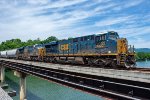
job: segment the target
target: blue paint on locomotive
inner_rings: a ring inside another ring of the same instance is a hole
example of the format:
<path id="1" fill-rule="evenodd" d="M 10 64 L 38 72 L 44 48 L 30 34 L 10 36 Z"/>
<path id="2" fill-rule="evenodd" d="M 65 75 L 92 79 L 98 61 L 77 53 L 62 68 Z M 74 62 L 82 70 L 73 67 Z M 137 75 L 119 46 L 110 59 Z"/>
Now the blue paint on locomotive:
<path id="1" fill-rule="evenodd" d="M 72 40 L 70 39 L 68 40 L 62 40 L 58 41 L 58 48 L 59 54 L 68 54 L 72 53 L 72 47 L 73 49 Z M 61 50 L 61 46 L 63 45 L 67 45 L 68 43 L 68 49 L 64 50 Z"/>
<path id="2" fill-rule="evenodd" d="M 24 52 L 24 48 L 26 47 L 22 47 L 17 49 L 18 53 L 19 54 L 23 54 Z"/>
<path id="3" fill-rule="evenodd" d="M 112 52 L 110 53 L 116 53 L 117 51 L 117 40 L 119 37 L 118 33 L 116 32 L 110 32 L 109 31 L 108 36 L 107 42 L 108 50 Z"/>
<path id="4" fill-rule="evenodd" d="M 57 54 L 58 52 L 58 41 L 54 41 L 46 44 L 44 44 L 44 46 L 46 50 L 46 54 Z"/>
<path id="5" fill-rule="evenodd" d="M 24 48 L 26 49 L 28 54 L 33 54 L 34 48 L 34 46 L 28 46 Z"/>
<path id="6" fill-rule="evenodd" d="M 75 38 L 67 40 L 63 40 L 51 42 L 47 44 L 44 44 L 46 49 L 46 53 L 65 54 L 83 54 L 98 53 L 98 54 L 101 53 L 116 53 L 117 51 L 117 40 L 119 37 L 118 33 L 116 32 L 111 31 L 103 34 L 94 35 L 91 35 L 80 37 Z M 68 49 L 63 50 L 61 49 L 61 45 L 66 45 L 64 44 L 68 44 Z"/>

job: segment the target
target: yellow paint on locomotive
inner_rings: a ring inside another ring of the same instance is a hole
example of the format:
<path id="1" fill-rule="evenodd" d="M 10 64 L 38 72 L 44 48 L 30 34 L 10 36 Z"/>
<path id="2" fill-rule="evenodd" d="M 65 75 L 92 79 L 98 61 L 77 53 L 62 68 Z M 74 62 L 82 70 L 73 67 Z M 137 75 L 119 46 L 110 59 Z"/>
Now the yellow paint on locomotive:
<path id="1" fill-rule="evenodd" d="M 65 51 L 65 50 L 69 50 L 69 44 L 62 44 L 64 45 L 60 45 L 60 50 Z"/>
<path id="2" fill-rule="evenodd" d="M 122 39 L 118 39 L 117 42 L 117 53 L 120 54 L 127 54 L 128 52 L 128 43 L 126 39 L 127 38 L 120 38 Z"/>
<path id="3" fill-rule="evenodd" d="M 44 48 L 39 48 L 38 50 L 38 54 L 41 58 L 42 57 L 46 55 L 46 49 Z"/>

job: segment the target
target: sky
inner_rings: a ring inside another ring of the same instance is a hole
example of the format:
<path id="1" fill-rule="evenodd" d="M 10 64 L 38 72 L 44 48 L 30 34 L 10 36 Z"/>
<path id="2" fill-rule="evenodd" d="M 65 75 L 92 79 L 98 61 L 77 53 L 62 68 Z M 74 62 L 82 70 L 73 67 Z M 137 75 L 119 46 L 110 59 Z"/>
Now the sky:
<path id="1" fill-rule="evenodd" d="M 19 38 L 24 41 L 31 39 L 35 39 L 40 38 L 41 40 L 45 39 L 50 36 L 55 36 L 59 39 L 64 39 L 70 37 L 74 37 L 102 33 L 100 32 L 114 31 L 118 32 L 119 35 L 128 39 L 129 44 L 135 45 L 136 48 L 150 48 L 150 0 L 0 0 L 0 42 L 5 41 L 11 39 Z"/>

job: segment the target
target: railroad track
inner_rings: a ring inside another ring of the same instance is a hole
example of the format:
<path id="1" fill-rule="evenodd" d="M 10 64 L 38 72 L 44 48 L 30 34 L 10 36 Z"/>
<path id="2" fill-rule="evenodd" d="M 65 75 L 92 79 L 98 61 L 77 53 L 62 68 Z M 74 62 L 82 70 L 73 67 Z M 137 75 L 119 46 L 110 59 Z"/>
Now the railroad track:
<path id="1" fill-rule="evenodd" d="M 88 67 L 102 68 L 109 69 L 123 70 L 130 70 L 137 71 L 141 71 L 150 72 L 150 68 L 147 68 L 135 67 L 127 69 L 123 68 L 116 68 L 118 67 L 114 68 L 113 68 L 110 66 L 101 67 L 96 65 L 90 65 L 86 64 L 88 65 L 78 64 L 64 63 L 53 63 L 49 62 L 45 62 L 43 63 L 55 64 L 59 64 L 66 65 L 75 66 Z M 36 62 L 38 62 L 37 60 Z"/>
<path id="2" fill-rule="evenodd" d="M 139 68 L 137 67 L 130 70 L 139 71 L 150 72 L 150 68 Z"/>
<path id="3" fill-rule="evenodd" d="M 149 83 L 145 83 L 136 81 L 137 82 L 130 80 L 117 79 L 101 76 L 89 75 L 87 74 L 71 72 L 60 69 L 52 69 L 38 66 L 30 64 L 24 64 L 15 62 L 7 61 L 2 61 L 2 64 L 8 67 L 9 68 L 20 71 L 24 73 L 30 74 L 36 76 L 59 83 L 65 85 L 75 88 L 92 93 L 96 94 L 97 95 L 102 95 L 110 97 L 115 99 L 126 100 L 146 100 L 150 99 L 150 87 Z M 140 68 L 136 69 L 137 68 L 131 70 L 138 70 L 142 71 L 143 69 L 145 72 L 145 68 Z M 50 63 L 48 64 L 52 64 L 54 63 Z M 72 65 L 69 66 L 72 67 Z"/>
<path id="4" fill-rule="evenodd" d="M 20 61 L 25 61 L 38 62 L 42 62 L 50 64 L 60 64 L 65 65 L 76 66 L 87 67 L 100 68 L 110 69 L 123 70 L 128 70 L 139 71 L 150 72 L 150 68 L 147 68 L 135 67 L 127 69 L 125 68 L 121 68 L 115 67 L 117 68 L 112 68 L 111 66 L 107 66 L 103 67 L 95 65 L 90 65 L 86 64 L 86 65 L 75 63 L 69 63 L 59 62 L 55 63 L 44 61 L 36 61 L 26 60 L 22 60 L 16 59 Z"/>

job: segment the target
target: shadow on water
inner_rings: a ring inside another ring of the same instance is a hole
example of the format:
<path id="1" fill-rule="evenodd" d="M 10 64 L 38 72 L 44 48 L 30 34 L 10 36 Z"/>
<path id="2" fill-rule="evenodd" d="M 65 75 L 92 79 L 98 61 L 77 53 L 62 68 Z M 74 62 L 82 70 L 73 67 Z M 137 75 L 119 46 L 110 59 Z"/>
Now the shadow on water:
<path id="1" fill-rule="evenodd" d="M 19 78 L 18 78 L 12 75 L 12 72 L 9 71 L 9 72 L 6 73 L 9 74 L 9 77 L 8 77 L 8 75 L 6 75 L 6 82 L 11 88 L 17 92 L 17 96 L 13 97 L 14 100 L 19 100 L 19 88 L 20 86 L 19 86 Z M 44 100 L 37 95 L 34 94 L 28 90 L 26 92 L 27 92 L 27 95 L 28 97 L 27 97 L 27 100 Z M 12 80 L 13 77 L 15 79 L 15 81 L 14 80 Z M 10 77 L 11 74 L 11 77 Z M 10 77 L 10 78 L 9 77 Z"/>

